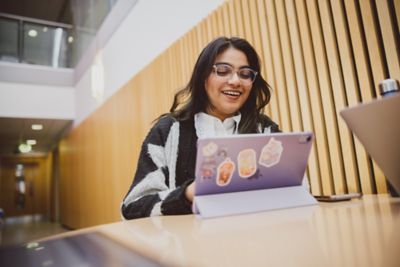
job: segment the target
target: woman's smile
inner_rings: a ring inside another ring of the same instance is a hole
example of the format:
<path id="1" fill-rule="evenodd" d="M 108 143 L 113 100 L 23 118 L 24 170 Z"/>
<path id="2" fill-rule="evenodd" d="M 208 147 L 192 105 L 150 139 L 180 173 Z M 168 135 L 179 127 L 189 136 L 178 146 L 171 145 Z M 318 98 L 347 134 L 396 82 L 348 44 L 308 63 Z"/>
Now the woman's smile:
<path id="1" fill-rule="evenodd" d="M 237 98 L 241 96 L 243 94 L 239 91 L 235 90 L 226 90 L 222 91 L 223 94 L 228 96 L 231 97 Z"/>

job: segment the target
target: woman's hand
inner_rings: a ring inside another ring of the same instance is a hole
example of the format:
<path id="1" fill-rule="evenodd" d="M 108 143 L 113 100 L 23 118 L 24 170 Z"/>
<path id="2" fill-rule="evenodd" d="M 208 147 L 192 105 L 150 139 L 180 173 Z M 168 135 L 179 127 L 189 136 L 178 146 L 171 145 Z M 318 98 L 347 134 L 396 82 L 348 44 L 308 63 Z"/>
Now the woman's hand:
<path id="1" fill-rule="evenodd" d="M 191 202 L 193 202 L 194 193 L 195 189 L 195 185 L 194 181 L 186 188 L 185 193 L 185 197 Z"/>

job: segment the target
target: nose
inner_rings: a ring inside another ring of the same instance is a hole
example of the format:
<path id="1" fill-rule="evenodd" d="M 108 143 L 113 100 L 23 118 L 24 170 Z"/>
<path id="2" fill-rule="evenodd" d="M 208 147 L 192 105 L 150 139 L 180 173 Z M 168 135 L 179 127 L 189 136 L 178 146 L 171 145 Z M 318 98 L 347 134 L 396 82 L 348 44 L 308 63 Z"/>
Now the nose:
<path id="1" fill-rule="evenodd" d="M 231 76 L 229 77 L 228 82 L 231 84 L 240 84 L 240 79 L 237 72 L 233 72 Z"/>

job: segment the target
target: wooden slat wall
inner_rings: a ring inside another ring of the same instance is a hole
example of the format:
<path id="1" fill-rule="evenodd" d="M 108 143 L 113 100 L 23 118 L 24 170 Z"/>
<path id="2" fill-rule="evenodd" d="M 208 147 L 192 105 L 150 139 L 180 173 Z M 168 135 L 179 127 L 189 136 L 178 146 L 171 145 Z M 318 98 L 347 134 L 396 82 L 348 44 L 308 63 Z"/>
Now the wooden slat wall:
<path id="1" fill-rule="evenodd" d="M 378 82 L 389 77 L 400 79 L 399 17 L 400 1 L 377 0 L 231 0 L 226 2 L 175 43 L 137 75 L 85 121 L 71 132 L 60 144 L 61 215 L 63 223 L 74 228 L 78 228 L 118 220 L 120 202 L 130 186 L 141 144 L 153 121 L 160 114 L 168 111 L 175 91 L 187 83 L 199 52 L 211 40 L 220 35 L 245 37 L 255 46 L 263 62 L 262 73 L 273 89 L 271 102 L 266 111 L 281 127 L 283 131 L 313 131 L 316 137 L 307 172 L 313 194 L 335 194 L 360 191 L 364 193 L 387 193 L 387 188 L 383 173 L 369 157 L 363 147 L 347 128 L 338 113 L 342 108 L 369 101 L 379 95 Z"/>

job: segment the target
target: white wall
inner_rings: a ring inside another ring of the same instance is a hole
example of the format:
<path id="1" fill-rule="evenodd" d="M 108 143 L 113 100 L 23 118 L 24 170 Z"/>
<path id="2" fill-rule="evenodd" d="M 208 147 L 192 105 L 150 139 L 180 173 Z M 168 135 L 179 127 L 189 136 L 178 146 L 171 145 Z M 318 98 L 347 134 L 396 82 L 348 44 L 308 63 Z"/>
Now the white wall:
<path id="1" fill-rule="evenodd" d="M 75 98 L 74 71 L 70 69 L 56 68 L 36 65 L 0 62 L 0 117 L 31 118 L 56 119 L 64 119 L 73 120 L 75 117 Z"/>
<path id="2" fill-rule="evenodd" d="M 0 82 L 0 117 L 31 118 L 56 119 L 66 119 L 71 120 L 75 118 L 75 91 L 73 87 L 54 86 L 44 85 L 38 85 L 19 83 Z"/>
<path id="3" fill-rule="evenodd" d="M 205 17 L 225 1 L 223 0 L 139 0 L 108 41 L 103 47 L 97 47 L 97 51 L 101 51 L 104 70 L 104 101 L 113 94 L 132 78 L 137 73 L 154 59 L 174 42 L 202 20 Z M 91 72 L 89 68 L 75 75 L 79 78 L 76 84 L 76 115 L 75 126 L 83 120 L 99 106 L 99 102 L 95 100 L 91 95 Z M 121 0 L 117 4 L 123 5 L 125 1 Z"/>
<path id="4" fill-rule="evenodd" d="M 74 70 L 66 68 L 55 68 L 47 66 L 36 65 L 20 63 L 13 63 L 2 61 L 0 61 L 0 81 L 4 82 L 17 83 L 35 84 L 44 85 L 67 86 L 74 87 Z"/>

